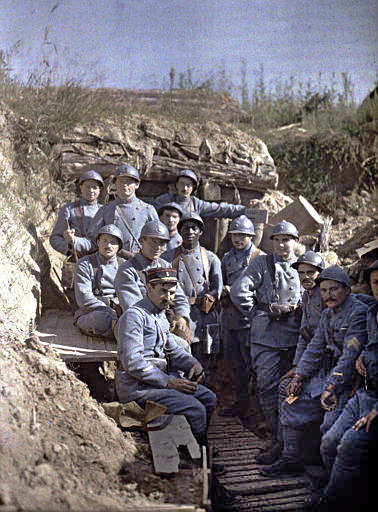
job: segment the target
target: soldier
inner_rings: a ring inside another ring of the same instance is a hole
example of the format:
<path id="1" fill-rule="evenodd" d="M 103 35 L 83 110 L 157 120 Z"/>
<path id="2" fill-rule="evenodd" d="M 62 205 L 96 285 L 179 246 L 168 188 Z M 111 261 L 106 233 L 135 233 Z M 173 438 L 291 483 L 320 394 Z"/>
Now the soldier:
<path id="1" fill-rule="evenodd" d="M 322 511 L 337 509 L 348 511 L 362 510 L 362 504 L 368 506 L 374 498 L 374 490 L 369 491 L 369 461 L 373 464 L 376 460 L 378 435 L 378 292 L 378 259 L 364 273 L 365 280 L 371 287 L 376 303 L 370 307 L 367 313 L 367 345 L 360 357 L 356 366 L 364 381 L 364 387 L 359 389 L 355 395 L 350 399 L 339 417 L 329 430 L 324 434 L 321 444 L 321 453 L 324 463 L 330 474 L 326 487 L 316 496 L 311 500 L 315 510 Z"/>
<path id="2" fill-rule="evenodd" d="M 322 435 L 332 426 L 344 407 L 352 390 L 356 377 L 355 362 L 366 342 L 366 314 L 368 307 L 354 296 L 350 294 L 350 282 L 347 274 L 341 267 L 334 265 L 322 271 L 318 279 L 322 299 L 326 307 L 322 313 L 319 324 L 313 337 L 301 357 L 292 380 L 287 389 L 288 398 L 281 404 L 280 418 L 284 444 L 282 457 L 272 465 L 262 469 L 261 473 L 268 476 L 284 474 L 294 474 L 304 472 L 304 467 L 301 461 L 301 450 L 300 445 L 304 432 L 309 425 L 322 422 L 320 429 Z"/>
<path id="3" fill-rule="evenodd" d="M 187 419 L 198 442 L 203 445 L 207 443 L 207 428 L 216 403 L 216 395 L 199 383 L 203 376 L 203 369 L 200 363 L 176 344 L 169 330 L 169 325 L 165 313 L 173 299 L 177 285 L 177 269 L 159 267 L 146 270 L 146 284 L 147 296 L 129 308 L 120 318 L 118 332 L 118 357 L 121 369 L 116 371 L 116 387 L 119 400 L 123 404 L 134 400 L 143 406 L 147 399 L 167 406 L 167 414 L 183 414 Z M 185 372 L 185 377 L 179 377 L 178 370 Z"/>
<path id="4" fill-rule="evenodd" d="M 133 256 L 140 248 L 138 240 L 140 235 L 140 231 L 145 223 L 152 220 L 158 220 L 156 210 L 150 205 L 137 198 L 135 194 L 140 184 L 140 179 L 139 172 L 131 164 L 123 164 L 117 169 L 115 182 L 117 193 L 117 198 L 109 203 L 101 207 L 93 219 L 89 229 L 89 236 L 94 244 L 98 231 L 102 226 L 112 223 L 116 225 L 122 232 L 124 241 L 122 250 L 119 255 L 127 259 Z"/>
<path id="5" fill-rule="evenodd" d="M 190 308 L 191 330 L 193 334 L 192 353 L 201 363 L 205 369 L 206 377 L 209 382 L 214 362 L 214 356 L 219 350 L 219 339 L 218 316 L 214 307 L 216 302 L 220 297 L 223 285 L 220 259 L 213 253 L 200 246 L 199 241 L 204 228 L 203 220 L 196 212 L 183 215 L 178 225 L 179 232 L 183 239 L 182 245 L 165 253 L 165 258 L 172 262 L 172 266 L 178 270 L 178 280 L 189 300 Z"/>
<path id="6" fill-rule="evenodd" d="M 162 267 L 170 267 L 171 264 L 160 257 L 169 239 L 169 235 L 167 227 L 158 220 L 146 222 L 142 229 L 139 241 L 141 245 L 141 252 L 137 254 L 129 260 L 121 264 L 115 278 L 115 287 L 123 313 L 131 306 L 143 298 L 146 294 L 145 271 L 151 268 Z M 179 284 L 173 302 L 172 308 L 175 315 L 175 322 L 176 332 L 181 331 L 187 341 L 191 338 L 188 325 L 190 314 L 190 307 L 187 298 Z"/>
<path id="7" fill-rule="evenodd" d="M 294 246 L 299 237 L 297 229 L 293 224 L 284 220 L 273 227 L 272 236 L 274 253 L 269 255 L 261 255 L 254 258 L 240 278 L 235 281 L 231 287 L 230 296 L 232 301 L 251 322 L 250 337 L 252 367 L 257 379 L 257 393 L 262 410 L 271 431 L 272 447 L 277 443 L 278 421 L 278 389 L 280 378 L 291 368 L 299 333 L 300 311 L 300 281 L 296 271 L 291 265 L 296 259 L 294 252 Z"/>
<path id="8" fill-rule="evenodd" d="M 78 188 L 82 197 L 78 201 L 66 203 L 60 210 L 57 221 L 49 240 L 52 247 L 59 252 L 65 255 L 71 255 L 74 249 L 79 257 L 89 253 L 94 252 L 93 245 L 88 238 L 88 232 L 91 221 L 101 206 L 97 201 L 100 193 L 103 182 L 102 176 L 93 170 L 91 170 L 82 174 L 78 181 Z"/>
<path id="9" fill-rule="evenodd" d="M 224 202 L 219 203 L 213 202 L 208 202 L 191 195 L 197 190 L 199 184 L 199 180 L 197 176 L 193 171 L 185 169 L 179 172 L 176 179 L 176 192 L 172 193 L 168 193 L 158 196 L 153 203 L 157 210 L 163 205 L 169 202 L 175 202 L 180 206 L 184 213 L 188 213 L 193 212 L 205 218 L 234 218 L 246 213 L 248 209 L 246 206 L 229 204 Z"/>
<path id="10" fill-rule="evenodd" d="M 250 398 L 248 392 L 250 373 L 250 360 L 249 337 L 250 324 L 248 318 L 239 311 L 230 300 L 230 287 L 240 276 L 256 256 L 266 254 L 254 245 L 255 232 L 253 222 L 244 215 L 231 221 L 228 232 L 231 236 L 233 248 L 224 255 L 221 262 L 223 285 L 221 303 L 222 307 L 221 313 L 222 336 L 225 346 L 225 354 L 233 376 L 236 398 L 235 403 L 229 408 L 220 411 L 219 414 L 223 416 L 240 416 L 244 417 L 248 415 Z"/>
<path id="11" fill-rule="evenodd" d="M 166 249 L 167 250 L 173 249 L 181 245 L 182 241 L 181 235 L 178 232 L 177 227 L 180 220 L 183 214 L 181 207 L 177 203 L 171 202 L 163 205 L 157 210 L 161 222 L 167 226 L 169 233 L 170 239 L 167 244 Z"/>
<path id="12" fill-rule="evenodd" d="M 117 259 L 117 254 L 121 248 L 123 243 L 121 231 L 115 225 L 111 224 L 102 227 L 97 234 L 97 240 L 98 252 L 88 255 L 80 259 L 76 266 L 74 278 L 75 296 L 79 309 L 75 312 L 74 323 L 84 335 L 114 339 L 113 330 L 113 323 L 117 318 L 117 311 L 118 300 L 115 292 L 114 281 L 121 259 Z"/>

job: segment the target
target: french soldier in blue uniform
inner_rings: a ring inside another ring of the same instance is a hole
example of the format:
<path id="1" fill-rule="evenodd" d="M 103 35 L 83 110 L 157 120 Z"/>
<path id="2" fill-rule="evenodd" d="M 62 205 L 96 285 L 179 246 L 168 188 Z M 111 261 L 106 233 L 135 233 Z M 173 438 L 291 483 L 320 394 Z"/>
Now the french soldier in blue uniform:
<path id="1" fill-rule="evenodd" d="M 182 242 L 182 238 L 178 231 L 177 227 L 180 220 L 183 214 L 183 212 L 181 208 L 178 204 L 173 202 L 168 202 L 170 203 L 163 204 L 157 211 L 161 222 L 167 226 L 169 233 L 170 238 L 166 246 L 166 250 L 174 249 L 179 246 Z"/>

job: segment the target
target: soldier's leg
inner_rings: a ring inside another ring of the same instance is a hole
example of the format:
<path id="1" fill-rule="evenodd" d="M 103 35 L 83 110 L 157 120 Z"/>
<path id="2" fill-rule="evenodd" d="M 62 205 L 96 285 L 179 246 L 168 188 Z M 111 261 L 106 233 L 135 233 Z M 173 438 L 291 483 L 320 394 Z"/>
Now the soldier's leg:
<path id="1" fill-rule="evenodd" d="M 113 320 L 115 320 L 116 316 L 111 314 L 107 311 L 94 311 L 79 317 L 76 322 L 76 325 L 82 333 L 89 336 L 102 337 L 109 339 L 114 339 L 114 336 L 112 326 Z"/>
<path id="2" fill-rule="evenodd" d="M 245 408 L 249 402 L 249 397 L 248 390 L 250 370 L 250 353 L 248 345 L 247 347 L 249 336 L 249 329 L 245 329 L 235 330 L 225 329 L 226 343 L 226 354 L 227 362 L 231 370 L 235 391 L 236 398 L 235 403 L 238 408 Z"/>

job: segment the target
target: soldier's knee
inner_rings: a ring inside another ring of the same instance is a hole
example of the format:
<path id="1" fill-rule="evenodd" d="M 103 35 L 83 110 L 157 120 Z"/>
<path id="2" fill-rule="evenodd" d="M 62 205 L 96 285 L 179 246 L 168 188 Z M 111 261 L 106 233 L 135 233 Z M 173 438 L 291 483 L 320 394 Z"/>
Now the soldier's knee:
<path id="1" fill-rule="evenodd" d="M 339 438 L 329 432 L 325 433 L 321 439 L 320 452 L 323 459 L 326 458 L 334 457 L 336 455 L 339 442 Z"/>

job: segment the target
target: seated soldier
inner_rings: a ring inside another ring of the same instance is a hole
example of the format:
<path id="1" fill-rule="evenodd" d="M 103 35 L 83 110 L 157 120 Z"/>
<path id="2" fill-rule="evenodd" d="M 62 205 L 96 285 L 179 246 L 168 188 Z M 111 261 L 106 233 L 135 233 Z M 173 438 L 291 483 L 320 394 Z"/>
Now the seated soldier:
<path id="1" fill-rule="evenodd" d="M 199 184 L 199 180 L 196 174 L 192 170 L 184 169 L 178 173 L 175 184 L 176 192 L 163 194 L 157 197 L 152 203 L 158 211 L 162 205 L 170 202 L 174 202 L 178 204 L 184 213 L 195 213 L 205 218 L 234 218 L 247 213 L 248 208 L 243 205 L 235 205 L 224 202 L 218 203 L 205 201 L 191 195 L 197 190 Z"/>
<path id="2" fill-rule="evenodd" d="M 362 376 L 364 385 L 358 389 L 355 395 L 349 400 L 341 414 L 332 427 L 324 434 L 321 444 L 321 455 L 330 476 L 327 484 L 323 490 L 312 498 L 310 502 L 313 510 L 323 511 L 334 510 L 352 511 L 363 510 L 374 500 L 375 492 L 374 484 L 375 472 L 370 472 L 374 476 L 369 483 L 369 464 L 372 469 L 377 456 L 378 424 L 378 259 L 364 273 L 365 280 L 370 286 L 376 301 L 374 305 L 370 307 L 367 313 L 367 344 L 356 365 L 357 369 Z"/>
<path id="3" fill-rule="evenodd" d="M 296 367 L 295 373 L 287 389 L 288 398 L 281 404 L 280 414 L 283 442 L 282 456 L 273 465 L 264 467 L 260 472 L 264 475 L 269 476 L 300 473 L 304 471 L 301 456 L 301 442 L 305 431 L 309 425 L 322 422 L 320 429 L 322 435 L 332 426 L 343 409 L 353 388 L 356 376 L 355 362 L 366 342 L 366 318 L 367 306 L 350 293 L 350 281 L 345 271 L 336 264 L 322 271 L 318 278 L 322 299 L 325 306 L 313 338 L 307 346 Z"/>
<path id="4" fill-rule="evenodd" d="M 143 406 L 147 399 L 167 406 L 167 414 L 182 414 L 187 418 L 196 439 L 202 445 L 207 445 L 207 429 L 216 404 L 216 395 L 199 383 L 203 376 L 203 368 L 197 360 L 176 344 L 172 335 L 169 331 L 169 324 L 164 311 L 171 305 L 177 288 L 177 271 L 172 268 L 157 267 L 145 271 L 147 295 L 141 300 L 128 308 L 119 319 L 118 328 L 118 358 L 121 368 L 116 373 L 116 389 L 120 403 L 135 401 Z M 179 376 L 178 371 L 184 372 L 184 377 Z"/>
<path id="5" fill-rule="evenodd" d="M 167 250 L 173 249 L 179 246 L 182 242 L 182 238 L 178 231 L 177 227 L 180 220 L 182 216 L 183 212 L 180 206 L 177 203 L 171 202 L 163 205 L 157 210 L 161 222 L 167 226 L 169 233 L 170 239 L 167 244 L 166 249 Z"/>
<path id="6" fill-rule="evenodd" d="M 121 231 L 114 225 L 110 224 L 101 228 L 98 232 L 97 239 L 98 251 L 79 260 L 76 266 L 74 277 L 75 298 L 79 308 L 75 313 L 74 323 L 85 335 L 114 339 L 113 330 L 113 324 L 116 320 L 119 307 L 114 285 L 114 279 L 120 263 L 125 261 L 116 257 L 123 244 Z"/>
<path id="7" fill-rule="evenodd" d="M 66 203 L 60 210 L 57 221 L 49 240 L 52 247 L 59 252 L 65 255 L 72 255 L 74 249 L 79 257 L 93 252 L 92 243 L 87 237 L 91 221 L 101 206 L 97 201 L 103 182 L 102 176 L 95 171 L 91 170 L 82 174 L 78 181 L 78 187 L 81 197 L 78 201 Z"/>

